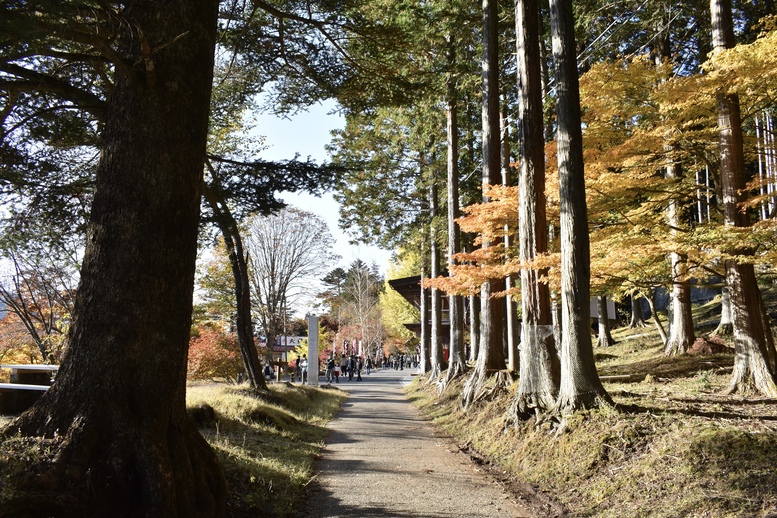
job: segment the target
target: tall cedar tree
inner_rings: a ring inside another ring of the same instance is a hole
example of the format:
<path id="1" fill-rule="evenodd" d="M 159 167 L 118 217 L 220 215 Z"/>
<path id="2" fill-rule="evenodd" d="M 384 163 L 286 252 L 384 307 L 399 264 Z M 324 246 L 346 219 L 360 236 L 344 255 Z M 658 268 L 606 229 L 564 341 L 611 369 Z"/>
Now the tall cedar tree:
<path id="1" fill-rule="evenodd" d="M 429 380 L 438 379 L 446 368 L 442 344 L 442 293 L 438 288 L 432 287 L 430 291 L 430 369 Z M 437 181 L 434 165 L 431 164 L 425 168 L 430 176 L 429 197 L 430 215 L 429 219 L 430 273 L 432 279 L 440 276 L 440 248 L 438 243 L 437 222 L 439 207 L 439 197 Z"/>
<path id="2" fill-rule="evenodd" d="M 556 84 L 558 131 L 557 129 L 561 244 L 561 281 L 562 329 L 560 389 L 556 409 L 563 415 L 578 409 L 598 406 L 602 402 L 612 402 L 602 385 L 595 366 L 590 329 L 590 258 L 585 193 L 580 105 L 573 13 L 571 0 L 551 0 L 551 25 Z"/>
<path id="3" fill-rule="evenodd" d="M 461 232 L 456 219 L 460 216 L 459 203 L 459 138 L 458 115 L 458 98 L 456 81 L 458 76 L 454 70 L 456 62 L 456 50 L 454 37 L 451 31 L 448 36 L 448 44 L 446 64 L 448 68 L 446 82 L 447 148 L 447 212 L 448 234 L 448 267 L 449 273 L 456 264 L 455 254 L 461 252 Z M 450 328 L 449 351 L 449 363 L 446 378 L 446 383 L 465 373 L 467 369 L 464 353 L 464 342 L 463 329 L 464 325 L 463 298 L 460 294 L 449 294 L 449 324 Z"/>
<path id="4" fill-rule="evenodd" d="M 769 324 L 762 319 L 760 308 L 760 295 L 752 263 L 741 263 L 733 258 L 725 261 L 727 283 L 730 290 L 735 350 L 735 363 L 729 391 L 747 390 L 752 387 L 767 397 L 777 397 L 777 386 L 774 375 L 774 368 L 769 362 L 764 326 Z M 739 98 L 737 94 L 722 92 L 717 95 L 720 159 L 720 170 L 724 224 L 728 227 L 749 227 L 748 214 L 740 210 L 741 193 L 745 191 L 746 175 L 745 171 Z M 712 23 L 712 38 L 714 51 L 734 47 L 735 43 L 733 19 L 730 0 L 710 0 Z M 751 250 L 736 250 L 737 255 L 753 255 Z"/>
<path id="5" fill-rule="evenodd" d="M 538 0 L 515 0 L 516 38 L 519 81 L 520 139 L 519 188 L 519 254 L 521 262 L 527 262 L 548 251 L 545 205 L 545 165 L 540 58 L 540 13 Z M 539 279 L 548 272 L 524 267 L 521 271 L 521 291 L 522 313 L 520 381 L 512 412 L 525 416 L 531 411 L 548 411 L 553 408 L 559 387 L 559 361 L 554 342 L 549 286 Z"/>
<path id="6" fill-rule="evenodd" d="M 501 181 L 501 153 L 499 123 L 498 8 L 496 0 L 482 0 L 483 20 L 482 95 L 482 137 L 483 161 L 482 184 L 498 185 Z M 499 372 L 497 382 L 494 386 L 497 389 L 508 381 L 504 377 L 505 361 L 502 343 L 502 334 L 505 306 L 504 301 L 491 296 L 503 290 L 504 280 L 489 279 L 481 286 L 481 316 L 479 352 L 475 369 L 465 385 L 462 397 L 462 403 L 465 407 L 484 396 L 483 390 L 488 377 Z M 483 248 L 489 247 L 491 243 L 483 241 Z M 484 203 L 489 200 L 484 197 Z"/>
<path id="7" fill-rule="evenodd" d="M 213 69 L 218 2 L 211 0 L 131 0 L 109 7 L 122 15 L 117 30 L 115 85 L 110 96 L 80 284 L 68 346 L 56 381 L 37 403 L 4 430 L 4 435 L 44 436 L 56 454 L 31 464 L 29 473 L 46 473 L 29 481 L 45 481 L 47 491 L 31 502 L 3 501 L 5 511 L 14 515 L 101 516 L 224 516 L 226 496 L 224 476 L 211 449 L 185 411 L 186 354 L 189 340 L 200 200 Z"/>

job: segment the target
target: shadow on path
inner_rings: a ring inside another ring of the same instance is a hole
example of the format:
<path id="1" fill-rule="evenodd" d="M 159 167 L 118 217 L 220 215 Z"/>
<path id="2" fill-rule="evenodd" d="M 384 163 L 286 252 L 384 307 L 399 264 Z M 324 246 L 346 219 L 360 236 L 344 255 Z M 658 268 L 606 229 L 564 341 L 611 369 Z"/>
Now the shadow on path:
<path id="1" fill-rule="evenodd" d="M 367 517 L 426 518 L 463 517 L 526 517 L 534 515 L 517 503 L 496 483 L 443 438 L 438 437 L 407 400 L 401 386 L 410 379 L 411 371 L 377 370 L 360 381 L 342 381 L 336 386 L 351 393 L 337 418 L 330 423 L 330 435 L 314 468 L 318 478 L 311 484 L 302 515 L 307 518 Z"/>

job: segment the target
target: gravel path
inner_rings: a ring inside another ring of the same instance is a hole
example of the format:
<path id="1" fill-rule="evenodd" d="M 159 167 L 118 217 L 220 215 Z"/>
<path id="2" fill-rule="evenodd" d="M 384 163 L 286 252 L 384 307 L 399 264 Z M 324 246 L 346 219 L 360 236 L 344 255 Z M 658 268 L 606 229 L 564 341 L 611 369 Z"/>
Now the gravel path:
<path id="1" fill-rule="evenodd" d="M 478 469 L 444 437 L 436 436 L 434 430 L 422 419 L 403 393 L 402 384 L 409 381 L 411 371 L 377 370 L 359 382 L 343 380 L 337 386 L 351 393 L 337 418 L 330 423 L 330 434 L 321 456 L 315 466 L 317 480 L 311 485 L 303 516 L 308 518 L 365 517 L 421 517 L 425 518 L 452 517 L 528 517 L 534 515 L 517 503 L 484 472 Z"/>

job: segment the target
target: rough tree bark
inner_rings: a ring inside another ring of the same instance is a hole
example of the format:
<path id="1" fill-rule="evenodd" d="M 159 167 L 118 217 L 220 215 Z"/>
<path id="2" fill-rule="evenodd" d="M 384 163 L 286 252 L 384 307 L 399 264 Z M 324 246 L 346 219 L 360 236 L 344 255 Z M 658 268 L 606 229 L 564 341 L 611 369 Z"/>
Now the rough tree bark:
<path id="1" fill-rule="evenodd" d="M 668 356 L 686 353 L 695 340 L 694 324 L 692 316 L 691 287 L 688 277 L 687 255 L 675 252 L 670 252 L 669 257 L 672 277 L 671 306 L 672 320 L 670 324 L 670 334 L 665 344 L 665 355 Z M 679 200 L 670 199 L 667 209 L 667 222 L 675 235 L 679 233 L 678 229 L 682 227 L 683 214 L 684 210 Z M 678 179 L 681 175 L 680 164 L 672 163 L 665 168 L 665 179 Z"/>
<path id="2" fill-rule="evenodd" d="M 769 361 L 764 326 L 759 305 L 759 294 L 753 265 L 740 263 L 728 259 L 725 263 L 727 282 L 731 295 L 735 352 L 735 360 L 731 383 L 728 389 L 729 393 L 754 389 L 768 397 L 777 397 L 777 384 Z M 748 215 L 738 209 L 746 184 L 739 98 L 736 93 L 718 93 L 717 98 L 720 156 L 720 170 L 724 223 L 728 227 L 749 227 Z M 712 24 L 713 52 L 735 46 L 731 0 L 710 0 Z M 743 256 L 752 252 L 747 250 L 731 251 Z"/>
<path id="3" fill-rule="evenodd" d="M 671 301 L 672 307 L 672 321 L 670 325 L 670 334 L 667 340 L 664 353 L 668 356 L 687 353 L 695 339 L 694 325 L 692 316 L 691 289 L 690 283 L 687 279 L 687 256 L 672 252 L 670 256 L 673 280 L 673 284 Z"/>
<path id="4" fill-rule="evenodd" d="M 481 318 L 479 352 L 475 368 L 465 385 L 462 396 L 462 406 L 466 408 L 469 404 L 505 387 L 512 380 L 505 370 L 502 334 L 504 314 L 504 301 L 492 297 L 492 294 L 503 290 L 504 281 L 492 280 L 484 283 L 481 289 Z M 482 127 L 483 165 L 482 184 L 497 185 L 501 182 L 499 129 L 498 52 L 498 12 L 496 0 L 482 0 L 483 22 L 482 95 Z M 488 392 L 484 390 L 489 377 L 498 372 L 492 390 Z M 493 243 L 484 242 L 482 246 L 487 247 Z M 487 202 L 488 198 L 484 196 L 483 201 Z"/>
<path id="5" fill-rule="evenodd" d="M 57 379 L 39 401 L 4 430 L 4 435 L 45 436 L 56 456 L 30 465 L 30 474 L 42 473 L 30 482 L 35 498 L 26 509 L 6 500 L 2 506 L 13 515 L 100 516 L 220 516 L 225 514 L 226 484 L 214 454 L 185 412 L 186 362 L 190 328 L 200 200 L 213 64 L 218 2 L 211 0 L 124 1 L 117 53 L 124 66 L 116 66 L 114 87 L 110 98 L 78 296 L 67 348 Z"/>
<path id="6" fill-rule="evenodd" d="M 515 0 L 517 59 L 519 76 L 520 143 L 519 180 L 519 253 L 521 261 L 530 261 L 547 251 L 547 233 L 544 190 L 545 186 L 543 109 L 540 58 L 540 14 L 538 0 Z M 521 354 L 519 387 L 510 412 L 512 418 L 550 411 L 554 407 L 559 388 L 560 367 L 555 345 L 549 286 L 539 280 L 546 272 L 523 268 L 521 274 L 522 327 L 520 348 Z"/>
<path id="7" fill-rule="evenodd" d="M 558 166 L 560 190 L 561 289 L 562 322 L 561 379 L 556 408 L 561 416 L 582 408 L 596 407 L 603 402 L 612 403 L 600 380 L 595 366 L 590 328 L 590 255 L 586 206 L 578 75 L 575 53 L 574 20 L 571 0 L 550 0 L 554 65 L 556 73 Z"/>
<path id="8" fill-rule="evenodd" d="M 459 216 L 459 173 L 458 162 L 459 158 L 458 149 L 459 144 L 458 125 L 458 98 L 456 88 L 456 75 L 454 71 L 456 63 L 455 44 L 453 37 L 449 35 L 447 57 L 448 75 L 446 79 L 447 145 L 448 154 L 447 159 L 447 212 L 448 234 L 448 264 L 449 268 L 458 264 L 453 256 L 461 251 L 461 233 L 456 220 Z M 448 371 L 444 385 L 467 372 L 467 367 L 464 356 L 464 343 L 463 328 L 464 324 L 463 301 L 461 295 L 449 295 L 449 313 L 450 335 Z"/>

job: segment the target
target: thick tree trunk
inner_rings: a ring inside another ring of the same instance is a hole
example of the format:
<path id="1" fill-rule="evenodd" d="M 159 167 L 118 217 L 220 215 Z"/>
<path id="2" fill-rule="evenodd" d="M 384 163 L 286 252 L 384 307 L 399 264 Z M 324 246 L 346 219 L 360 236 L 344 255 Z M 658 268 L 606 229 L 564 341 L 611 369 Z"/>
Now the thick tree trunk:
<path id="1" fill-rule="evenodd" d="M 753 264 L 740 264 L 732 260 L 725 262 L 727 283 L 731 293 L 735 354 L 735 363 L 729 392 L 754 389 L 769 397 L 777 397 L 777 384 L 769 362 L 763 321 L 760 313 L 758 289 Z M 717 96 L 719 139 L 721 157 L 720 164 L 721 187 L 723 198 L 724 224 L 729 227 L 748 227 L 747 214 L 739 210 L 740 193 L 744 192 L 746 184 L 740 110 L 738 94 L 721 94 Z M 733 19 L 730 0 L 711 0 L 713 51 L 734 47 Z M 741 256 L 751 254 L 749 250 L 731 251 Z"/>
<path id="2" fill-rule="evenodd" d="M 505 359 L 503 348 L 502 324 L 504 319 L 504 305 L 502 300 L 491 297 L 493 293 L 504 290 L 504 285 L 498 281 L 491 281 L 483 284 L 480 297 L 481 308 L 480 346 L 476 363 L 471 375 L 465 384 L 462 395 L 462 407 L 467 408 L 470 404 L 501 392 L 512 382 L 512 378 L 505 369 Z M 495 377 L 494 383 L 490 389 L 486 389 L 487 382 L 491 376 Z"/>
<path id="3" fill-rule="evenodd" d="M 192 517 L 225 515 L 225 481 L 214 454 L 187 415 L 185 405 L 187 353 L 189 339 L 200 200 L 215 40 L 217 1 L 149 1 L 125 1 L 118 52 L 125 66 L 116 66 L 115 86 L 111 96 L 79 290 L 68 345 L 56 382 L 35 405 L 4 430 L 5 435 L 45 436 L 56 451 L 52 461 L 31 462 L 30 473 L 44 473 L 31 481 L 27 489 L 39 494 L 31 508 L 14 510 L 15 515 Z M 6 500 L 4 510 L 15 509 Z"/>
<path id="4" fill-rule="evenodd" d="M 611 329 L 609 323 L 609 317 L 607 307 L 607 295 L 597 296 L 598 320 L 598 347 L 612 347 L 617 342 L 612 338 Z"/>
<path id="5" fill-rule="evenodd" d="M 522 261 L 530 261 L 547 251 L 547 234 L 544 190 L 545 186 L 543 110 L 540 62 L 540 20 L 538 0 L 516 0 L 515 7 L 517 58 L 519 77 L 520 142 L 521 147 L 519 173 L 519 256 Z M 554 339 L 549 286 L 539 278 L 547 272 L 524 268 L 521 272 L 522 327 L 520 348 L 521 354 L 519 388 L 510 413 L 512 417 L 526 416 L 533 412 L 545 412 L 551 410 L 555 404 L 560 382 L 560 367 Z"/>
<path id="6" fill-rule="evenodd" d="M 630 299 L 631 305 L 631 319 L 628 327 L 631 328 L 646 327 L 647 325 L 644 319 L 641 304 L 639 299 L 640 297 L 638 291 L 634 290 L 631 294 Z"/>
<path id="7" fill-rule="evenodd" d="M 455 46 L 453 38 L 449 35 L 447 62 L 448 69 L 446 102 L 447 114 L 447 214 L 448 238 L 448 264 L 449 270 L 458 263 L 453 256 L 461 251 L 461 233 L 456 219 L 460 216 L 459 205 L 459 155 L 458 148 L 459 144 L 458 113 L 458 98 L 456 88 L 456 77 L 453 71 L 456 65 Z M 446 379 L 446 384 L 467 371 L 467 367 L 464 356 L 464 336 L 463 332 L 464 322 L 463 301 L 460 295 L 448 295 L 450 332 L 449 361 Z"/>
<path id="8" fill-rule="evenodd" d="M 497 2 L 493 0 L 482 0 L 483 18 L 482 99 L 483 167 L 482 184 L 497 185 L 501 182 L 499 129 L 498 50 L 498 15 Z M 502 300 L 493 298 L 492 294 L 504 290 L 504 281 L 492 280 L 483 284 L 481 291 L 481 322 L 480 345 L 476 365 L 464 388 L 462 396 L 462 405 L 466 407 L 473 402 L 486 396 L 489 392 L 484 389 L 489 377 L 505 369 L 502 333 L 504 317 L 504 304 Z M 500 390 L 507 384 L 506 371 L 498 376 L 491 392 Z M 493 243 L 484 242 L 482 246 L 487 247 Z M 487 202 L 488 198 L 484 196 L 483 201 Z"/>
<path id="9" fill-rule="evenodd" d="M 759 296 L 755 276 L 753 264 L 738 264 L 733 261 L 726 261 L 727 282 L 732 292 L 732 308 L 735 354 L 734 370 L 728 392 L 746 391 L 755 390 L 768 397 L 777 397 L 777 385 L 770 362 L 758 300 Z"/>
<path id="10" fill-rule="evenodd" d="M 560 193 L 561 265 L 561 300 L 563 321 L 560 389 L 556 408 L 563 415 L 578 409 L 594 407 L 611 400 L 601 383 L 595 366 L 590 328 L 590 257 L 585 192 L 578 75 L 575 53 L 574 22 L 571 0 L 551 0 L 551 22 L 554 62 L 556 74 L 557 110 L 558 129 L 557 133 Z"/>

